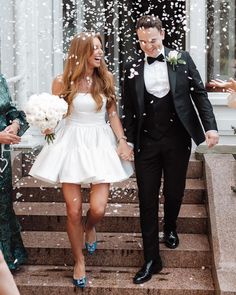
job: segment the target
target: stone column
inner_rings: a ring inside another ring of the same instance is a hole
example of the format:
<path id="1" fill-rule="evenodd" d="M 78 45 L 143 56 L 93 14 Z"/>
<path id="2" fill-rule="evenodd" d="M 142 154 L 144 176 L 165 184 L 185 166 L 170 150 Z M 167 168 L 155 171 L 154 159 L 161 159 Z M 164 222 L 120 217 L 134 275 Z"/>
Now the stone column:
<path id="1" fill-rule="evenodd" d="M 46 0 L 42 1 L 28 0 L 15 0 L 15 14 L 16 24 L 15 28 L 16 32 L 17 53 L 18 57 L 17 64 L 17 74 L 24 70 L 24 81 L 19 83 L 17 86 L 19 90 L 17 97 L 18 104 L 23 107 L 30 95 L 45 92 L 51 93 L 51 84 L 54 77 L 62 72 L 63 68 L 63 54 L 62 49 L 63 45 L 62 40 L 62 8 L 61 1 L 55 0 Z M 42 143 L 42 136 L 40 132 L 37 128 L 31 127 L 23 137 L 21 146 L 27 147 L 31 147 Z"/>
<path id="2" fill-rule="evenodd" d="M 27 53 L 27 42 L 28 42 L 26 34 L 27 19 L 25 10 L 26 4 L 26 0 L 15 0 L 13 10 L 14 8 L 15 26 L 14 28 L 15 32 L 15 76 L 19 76 L 19 80 L 15 84 L 15 90 L 16 102 L 18 109 L 22 109 L 27 100 L 27 79 L 28 74 L 27 71 L 27 61 L 26 57 Z"/>
<path id="3" fill-rule="evenodd" d="M 52 5 L 52 15 L 53 35 L 50 37 L 52 38 L 53 52 L 52 51 L 53 57 L 53 61 L 52 65 L 53 69 L 52 68 L 53 78 L 57 75 L 62 73 L 63 69 L 63 19 L 62 21 L 63 13 L 63 5 L 62 0 L 53 0 Z"/>
<path id="4" fill-rule="evenodd" d="M 84 9 L 85 1 L 83 0 L 79 0 L 81 1 L 77 1 L 77 22 L 78 26 L 77 27 L 77 31 L 78 33 L 83 31 L 84 29 Z"/>
<path id="5" fill-rule="evenodd" d="M 186 47 L 190 53 L 193 59 L 196 64 L 201 76 L 204 83 L 206 82 L 206 0 L 200 0 L 196 1 L 193 0 L 186 1 L 187 14 L 187 18 Z"/>
<path id="6" fill-rule="evenodd" d="M 13 4 L 8 1 L 0 0 L 0 8 L 1 6 L 0 13 L 0 72 L 5 75 L 7 79 L 11 78 L 15 76 L 15 65 L 14 44 L 15 40 L 14 35 L 14 23 Z M 10 82 L 10 84 L 8 79 L 8 85 L 10 89 L 12 95 L 12 99 L 15 100 L 14 91 L 14 84 Z"/>

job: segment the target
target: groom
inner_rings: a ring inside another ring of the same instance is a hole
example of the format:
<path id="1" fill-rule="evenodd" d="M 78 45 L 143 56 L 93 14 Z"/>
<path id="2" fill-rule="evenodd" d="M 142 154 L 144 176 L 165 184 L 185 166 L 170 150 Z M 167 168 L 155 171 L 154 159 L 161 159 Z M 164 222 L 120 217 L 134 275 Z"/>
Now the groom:
<path id="1" fill-rule="evenodd" d="M 152 275 L 160 272 L 162 268 L 162 263 L 159 253 L 158 198 L 162 175 L 164 179 L 164 186 L 163 191 L 165 200 L 164 207 L 164 242 L 167 247 L 173 249 L 178 247 L 179 239 L 176 230 L 176 223 L 184 192 L 186 175 L 191 149 L 191 137 L 198 145 L 206 140 L 209 149 L 218 143 L 217 127 L 212 108 L 202 81 L 194 63 L 188 52 L 177 52 L 163 46 L 164 33 L 161 20 L 157 17 L 145 15 L 137 21 L 136 28 L 140 46 L 145 56 L 140 56 L 126 67 L 123 96 L 124 118 L 124 125 L 128 142 L 133 143 L 135 155 L 135 165 L 137 181 L 139 191 L 140 217 L 145 263 L 132 280 L 136 284 L 141 284 L 151 279 Z"/>

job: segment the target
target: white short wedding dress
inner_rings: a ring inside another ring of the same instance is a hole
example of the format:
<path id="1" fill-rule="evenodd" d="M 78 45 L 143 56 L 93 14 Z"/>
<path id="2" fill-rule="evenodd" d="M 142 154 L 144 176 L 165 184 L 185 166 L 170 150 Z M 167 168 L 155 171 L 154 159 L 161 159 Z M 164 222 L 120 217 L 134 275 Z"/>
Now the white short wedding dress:
<path id="1" fill-rule="evenodd" d="M 110 126 L 105 120 L 106 108 L 106 98 L 103 99 L 103 105 L 101 110 L 97 112 L 97 106 L 90 93 L 78 93 L 74 99 L 72 105 L 72 113 L 60 122 L 56 132 L 56 137 L 53 143 L 46 143 L 36 159 L 30 171 L 30 175 L 41 180 L 52 183 L 66 183 L 83 184 L 112 183 L 122 181 L 130 177 L 133 173 L 133 168 L 131 162 L 121 160 L 116 151 L 117 145 L 115 136 Z"/>

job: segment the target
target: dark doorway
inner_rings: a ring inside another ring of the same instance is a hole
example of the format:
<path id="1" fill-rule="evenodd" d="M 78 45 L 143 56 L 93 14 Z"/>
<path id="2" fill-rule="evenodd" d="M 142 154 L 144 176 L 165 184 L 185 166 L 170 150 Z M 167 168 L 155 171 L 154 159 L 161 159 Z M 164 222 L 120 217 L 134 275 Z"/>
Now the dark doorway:
<path id="1" fill-rule="evenodd" d="M 173 48 L 181 49 L 185 49 L 185 34 L 184 27 L 186 23 L 186 7 L 185 0 L 170 1 L 166 0 L 149 0 L 147 1 L 139 1 L 140 5 L 137 5 L 137 1 L 131 1 L 134 8 L 134 19 L 137 19 L 140 15 L 151 14 L 157 16 L 161 19 L 166 33 L 164 42 L 163 42 L 165 46 Z"/>

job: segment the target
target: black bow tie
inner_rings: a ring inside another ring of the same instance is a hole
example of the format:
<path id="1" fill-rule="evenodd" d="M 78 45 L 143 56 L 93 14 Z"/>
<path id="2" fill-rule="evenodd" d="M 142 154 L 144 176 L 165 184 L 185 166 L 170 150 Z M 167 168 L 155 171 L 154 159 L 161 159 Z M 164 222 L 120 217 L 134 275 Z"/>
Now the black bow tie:
<path id="1" fill-rule="evenodd" d="M 156 61 L 163 62 L 165 61 L 165 59 L 163 55 L 164 54 L 161 54 L 159 55 L 155 58 L 148 56 L 147 59 L 148 64 L 151 64 Z"/>

